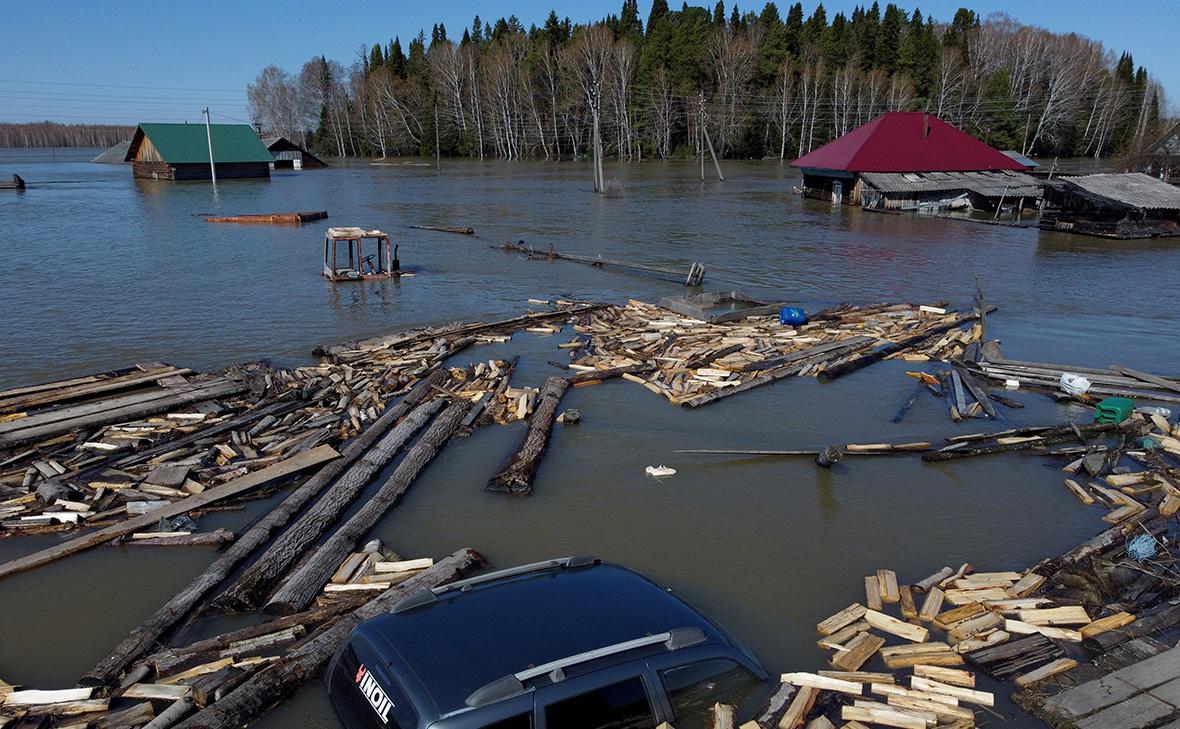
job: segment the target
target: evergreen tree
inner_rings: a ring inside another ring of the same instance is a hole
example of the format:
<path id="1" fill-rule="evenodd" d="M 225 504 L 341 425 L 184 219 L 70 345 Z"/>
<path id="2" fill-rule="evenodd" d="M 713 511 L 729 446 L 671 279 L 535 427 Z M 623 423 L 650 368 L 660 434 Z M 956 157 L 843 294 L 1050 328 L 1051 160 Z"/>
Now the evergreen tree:
<path id="1" fill-rule="evenodd" d="M 371 49 L 368 60 L 366 75 L 368 75 L 368 72 L 381 67 L 385 65 L 385 58 L 380 44 L 374 44 Z"/>
<path id="2" fill-rule="evenodd" d="M 638 0 L 624 0 L 619 20 L 618 35 L 628 37 L 638 44 L 642 42 L 643 38 L 643 27 L 642 22 L 639 17 Z"/>
<path id="3" fill-rule="evenodd" d="M 876 65 L 881 32 L 881 15 L 878 3 L 874 2 L 868 10 L 861 13 L 857 22 L 857 26 L 854 34 L 856 46 L 859 50 L 862 70 L 868 71 Z"/>
<path id="4" fill-rule="evenodd" d="M 902 29 L 904 22 L 903 12 L 893 3 L 889 3 L 886 7 L 879 32 L 875 65 L 884 69 L 886 73 L 892 75 L 898 68 L 898 63 Z"/>
<path id="5" fill-rule="evenodd" d="M 789 53 L 786 28 L 779 15 L 778 9 L 774 2 L 767 2 L 759 16 L 757 22 L 763 29 L 763 43 L 759 49 L 758 66 L 758 86 L 767 87 L 773 82 L 781 65 Z"/>
<path id="6" fill-rule="evenodd" d="M 729 22 L 730 26 L 736 30 L 740 28 L 742 24 L 741 14 L 738 7 L 735 3 L 732 10 Z"/>
<path id="7" fill-rule="evenodd" d="M 426 82 L 428 69 L 425 52 L 426 46 L 425 31 L 420 31 L 419 35 L 410 43 L 409 52 L 405 64 L 406 78 L 417 79 L 423 83 Z"/>
<path id="8" fill-rule="evenodd" d="M 406 74 L 406 66 L 407 60 L 402 50 L 399 37 L 395 37 L 386 56 L 386 64 L 392 74 L 400 78 L 405 78 Z"/>
<path id="9" fill-rule="evenodd" d="M 970 51 L 969 44 L 974 31 L 978 29 L 980 22 L 976 12 L 964 8 L 959 8 L 944 35 L 942 43 L 945 48 L 959 48 L 963 64 L 967 65 L 970 61 Z"/>
<path id="10" fill-rule="evenodd" d="M 790 8 L 784 26 L 784 35 L 788 53 L 797 59 L 801 56 L 804 23 L 802 6 L 800 2 L 796 2 Z"/>
<path id="11" fill-rule="evenodd" d="M 714 8 L 713 15 L 713 24 L 716 26 L 721 26 L 725 25 L 725 12 L 723 0 L 718 0 Z"/>
<path id="12" fill-rule="evenodd" d="M 806 51 L 812 47 L 818 46 L 822 43 L 824 34 L 828 27 L 827 21 L 826 10 L 821 2 L 817 6 L 811 17 L 807 20 L 802 29 L 801 46 L 802 50 Z"/>
<path id="13" fill-rule="evenodd" d="M 700 86 L 706 76 L 703 61 L 703 50 L 712 25 L 712 19 L 707 9 L 685 4 L 674 27 L 669 47 L 669 57 L 668 70 L 674 82 L 678 85 L 694 89 Z"/>
<path id="14" fill-rule="evenodd" d="M 547 18 L 541 31 L 541 37 L 548 40 L 552 45 L 557 46 L 564 44 L 568 39 L 567 29 L 562 24 L 555 11 L 551 11 Z"/>
<path id="15" fill-rule="evenodd" d="M 476 45 L 480 45 L 484 39 L 482 26 L 480 17 L 477 13 L 474 17 L 470 33 L 470 38 Z"/>
<path id="16" fill-rule="evenodd" d="M 653 0 L 646 27 L 647 33 L 650 35 L 652 31 L 652 27 L 662 18 L 666 17 L 669 13 L 669 8 L 667 0 Z"/>

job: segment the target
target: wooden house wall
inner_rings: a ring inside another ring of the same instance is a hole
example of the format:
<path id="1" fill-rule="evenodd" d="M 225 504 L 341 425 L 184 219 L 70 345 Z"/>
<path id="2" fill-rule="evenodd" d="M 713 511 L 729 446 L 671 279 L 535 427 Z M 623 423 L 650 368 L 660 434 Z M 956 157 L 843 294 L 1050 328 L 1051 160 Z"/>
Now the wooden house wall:
<path id="1" fill-rule="evenodd" d="M 163 160 L 158 151 L 154 146 L 149 138 L 145 134 L 137 150 L 134 162 L 158 162 L 162 164 Z"/>
<path id="2" fill-rule="evenodd" d="M 209 164 L 190 163 L 171 165 L 161 162 L 133 162 L 133 175 L 140 178 L 170 180 L 210 180 Z M 217 163 L 216 170 L 218 179 L 268 178 L 270 171 L 268 162 L 258 163 Z"/>

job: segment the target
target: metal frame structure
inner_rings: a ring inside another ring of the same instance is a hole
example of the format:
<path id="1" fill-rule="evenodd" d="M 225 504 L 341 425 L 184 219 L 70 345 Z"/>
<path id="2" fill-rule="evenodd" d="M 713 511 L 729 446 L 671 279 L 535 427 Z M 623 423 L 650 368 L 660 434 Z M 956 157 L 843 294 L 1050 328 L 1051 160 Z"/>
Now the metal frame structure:
<path id="1" fill-rule="evenodd" d="M 324 249 L 323 276 L 332 282 L 389 278 L 399 273 L 391 252 L 389 235 L 379 230 L 364 230 L 357 228 L 330 228 L 325 238 Z M 347 244 L 348 256 L 348 267 L 337 266 L 337 246 L 341 243 Z M 373 240 L 377 246 L 376 261 L 372 261 L 372 256 L 365 257 L 363 253 L 363 244 L 364 240 Z"/>

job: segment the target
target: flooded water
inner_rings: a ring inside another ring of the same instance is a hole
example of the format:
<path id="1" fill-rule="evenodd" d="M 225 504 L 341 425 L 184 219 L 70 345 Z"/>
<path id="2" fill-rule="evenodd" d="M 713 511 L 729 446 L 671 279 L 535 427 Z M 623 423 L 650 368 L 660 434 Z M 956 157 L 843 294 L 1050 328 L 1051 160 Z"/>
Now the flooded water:
<path id="1" fill-rule="evenodd" d="M 801 200 L 790 192 L 797 175 L 776 163 L 726 163 L 726 182 L 701 181 L 690 163 L 618 165 L 606 173 L 622 180 L 626 197 L 606 200 L 589 192 L 589 165 L 445 161 L 440 175 L 433 167 L 352 165 L 218 185 L 132 181 L 128 167 L 88 164 L 89 153 L 0 152 L 0 174 L 19 173 L 30 183 L 25 193 L 1 192 L 0 387 L 82 374 L 150 359 L 207 370 L 258 357 L 286 366 L 308 362 L 312 346 L 408 326 L 518 314 L 530 298 L 575 297 L 618 302 L 683 293 L 676 283 L 565 262 L 533 262 L 488 247 L 511 239 L 568 252 L 677 268 L 704 263 L 707 290 L 731 290 L 815 308 L 844 301 L 969 302 L 977 280 L 999 309 L 988 325 L 1011 358 L 1174 372 L 1180 351 L 1174 295 L 1180 243 L 1106 241 L 1013 228 L 878 214 Z M 752 645 L 771 670 L 814 670 L 826 659 L 815 643 L 814 623 L 862 596 L 862 576 L 888 566 L 905 582 L 965 560 L 984 570 L 1022 569 L 1101 530 L 1100 510 L 1083 508 L 1062 486 L 1059 464 L 1022 454 L 927 465 L 914 458 L 847 459 L 828 472 L 803 459 L 704 457 L 674 453 L 679 448 L 805 448 L 845 442 L 929 440 L 990 427 L 981 421 L 953 425 L 939 400 L 924 395 L 901 425 L 889 421 L 913 388 L 904 363 L 885 362 L 828 384 L 797 378 L 689 412 L 625 381 L 571 390 L 562 404 L 582 410 L 582 424 L 557 430 L 528 499 L 489 494 L 482 487 L 516 446 L 523 426 L 489 428 L 451 444 L 374 533 L 406 556 L 438 556 L 471 545 L 500 567 L 567 553 L 591 553 L 627 564 L 680 591 Z M 103 547 L 0 582 L 5 627 L 0 656 L 0 678 L 39 687 L 67 686 L 215 556 L 210 550 Z M 399 282 L 331 284 L 320 278 L 323 224 L 286 228 L 206 224 L 199 215 L 328 209 L 331 224 L 380 227 L 394 234 L 403 264 L 419 274 Z M 563 338 L 521 333 L 509 342 L 466 351 L 457 360 L 522 355 L 516 383 L 540 384 Z M 321 687 L 314 684 L 262 720 L 264 726 L 337 727 Z M 1005 410 L 1003 428 L 1087 415 L 1032 393 L 1015 393 L 1025 410 Z M 0 541 L 0 559 L 8 559 L 57 541 L 56 537 Z M 407 229 L 410 224 L 472 225 L 478 238 Z M 239 528 L 261 512 L 207 516 L 203 525 Z M 679 474 L 661 482 L 644 477 L 645 465 L 675 466 Z M 1008 727 L 1036 725 L 1001 703 Z"/>

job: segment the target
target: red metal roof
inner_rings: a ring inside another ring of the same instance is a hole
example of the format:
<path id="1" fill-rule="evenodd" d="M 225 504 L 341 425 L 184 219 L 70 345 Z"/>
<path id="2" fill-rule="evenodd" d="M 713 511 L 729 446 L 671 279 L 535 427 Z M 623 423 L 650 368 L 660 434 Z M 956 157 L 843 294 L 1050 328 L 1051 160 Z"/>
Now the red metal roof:
<path id="1" fill-rule="evenodd" d="M 884 114 L 802 157 L 791 163 L 795 167 L 853 172 L 953 172 L 1026 169 L 1023 165 L 981 141 L 934 116 L 920 112 L 892 112 Z"/>

